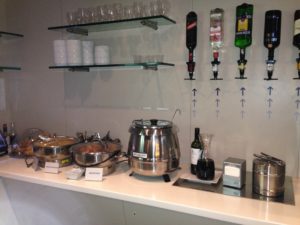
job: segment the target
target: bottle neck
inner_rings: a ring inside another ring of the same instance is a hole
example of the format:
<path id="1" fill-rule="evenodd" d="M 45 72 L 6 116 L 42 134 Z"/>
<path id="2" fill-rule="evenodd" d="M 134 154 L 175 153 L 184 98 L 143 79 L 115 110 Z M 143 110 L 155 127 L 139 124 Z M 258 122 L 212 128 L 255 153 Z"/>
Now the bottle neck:
<path id="1" fill-rule="evenodd" d="M 199 138 L 199 134 L 200 134 L 199 130 L 195 130 L 194 140 L 195 140 L 199 141 L 200 139 Z"/>

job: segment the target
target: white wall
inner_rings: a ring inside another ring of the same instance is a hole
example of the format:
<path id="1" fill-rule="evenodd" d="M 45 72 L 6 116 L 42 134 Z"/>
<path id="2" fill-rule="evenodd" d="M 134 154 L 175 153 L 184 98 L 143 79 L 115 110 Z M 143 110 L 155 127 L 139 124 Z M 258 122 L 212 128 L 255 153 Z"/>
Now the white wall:
<path id="1" fill-rule="evenodd" d="M 53 39 L 73 37 L 46 29 L 51 26 L 65 25 L 65 12 L 82 7 L 94 6 L 104 1 L 88 0 L 84 1 L 76 0 L 28 1 L 9 0 L 7 4 L 7 22 L 9 27 L 13 27 L 15 32 L 23 33 L 25 37 L 17 51 L 22 67 L 22 72 L 12 73 L 6 76 L 8 87 L 7 92 L 12 119 L 20 132 L 29 127 L 37 127 L 61 134 L 74 135 L 76 131 L 99 131 L 103 134 L 110 129 L 112 136 L 121 138 L 126 152 L 129 135 L 128 129 L 132 120 L 141 118 L 148 119 L 153 117 L 170 120 L 176 108 L 181 108 L 182 114 L 176 116 L 174 122 L 179 128 L 179 136 L 183 162 L 189 162 L 189 146 L 192 139 L 194 127 L 199 126 L 202 132 L 214 133 L 211 154 L 219 167 L 226 157 L 231 156 L 247 159 L 247 169 L 251 170 L 253 154 L 263 151 L 283 159 L 287 162 L 287 174 L 296 176 L 299 169 L 299 120 L 295 121 L 296 106 L 295 102 L 297 98 L 295 89 L 300 83 L 291 79 L 296 76 L 295 61 L 297 50 L 292 45 L 293 15 L 299 0 L 288 0 L 283 2 L 279 0 L 248 1 L 254 5 L 253 45 L 247 49 L 246 57 L 248 61 L 246 72 L 248 79 L 243 81 L 233 79 L 238 74 L 237 63 L 239 52 L 233 44 L 234 37 L 235 7 L 244 2 L 240 0 L 214 1 L 203 0 L 193 1 L 171 0 L 172 6 L 169 17 L 177 21 L 176 25 L 161 27 L 157 32 L 146 28 L 93 34 L 85 39 L 95 40 L 99 44 L 109 44 L 112 50 L 112 59 L 114 63 L 132 61 L 133 54 L 154 54 L 161 53 L 165 55 L 165 61 L 175 63 L 176 67 L 157 71 L 127 70 L 99 71 L 87 73 L 75 73 L 47 69 L 53 64 L 52 43 Z M 266 75 L 265 63 L 267 52 L 263 45 L 264 12 L 270 9 L 282 9 L 282 39 L 280 47 L 275 50 L 276 63 L 274 77 L 278 77 L 279 81 L 268 82 L 263 80 Z M 225 11 L 225 45 L 221 54 L 220 76 L 225 79 L 222 81 L 210 81 L 211 73 L 211 51 L 208 42 L 209 10 L 216 7 L 222 7 Z M 187 52 L 185 45 L 185 16 L 191 9 L 198 13 L 198 43 L 196 51 L 196 82 L 184 81 L 187 74 L 186 68 Z M 243 85 L 246 89 L 245 118 L 241 117 L 240 89 Z M 216 118 L 215 90 L 217 86 L 221 88 L 219 114 Z M 267 89 L 271 84 L 274 89 L 272 96 L 273 102 L 270 110 L 267 103 L 268 97 Z M 192 107 L 192 88 L 197 88 L 196 107 Z M 268 110 L 272 111 L 271 119 L 266 115 Z M 164 112 L 156 108 L 168 108 Z"/>

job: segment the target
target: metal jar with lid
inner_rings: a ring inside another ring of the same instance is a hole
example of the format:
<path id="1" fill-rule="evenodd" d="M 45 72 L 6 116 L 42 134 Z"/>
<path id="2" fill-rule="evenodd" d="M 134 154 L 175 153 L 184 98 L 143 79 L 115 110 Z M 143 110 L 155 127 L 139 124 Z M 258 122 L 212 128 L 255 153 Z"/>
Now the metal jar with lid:
<path id="1" fill-rule="evenodd" d="M 134 173 L 146 176 L 160 176 L 172 171 L 176 170 L 179 166 L 180 156 L 180 151 L 177 133 L 171 121 L 163 120 L 152 119 L 150 120 L 134 120 L 131 125 L 129 131 L 131 133 L 129 141 L 128 148 L 129 165 Z"/>
<path id="2" fill-rule="evenodd" d="M 281 195 L 284 193 L 285 173 L 285 162 L 271 156 L 262 153 L 262 155 L 253 155 L 256 157 L 253 161 L 253 191 L 258 194 L 269 197 L 276 197 Z"/>

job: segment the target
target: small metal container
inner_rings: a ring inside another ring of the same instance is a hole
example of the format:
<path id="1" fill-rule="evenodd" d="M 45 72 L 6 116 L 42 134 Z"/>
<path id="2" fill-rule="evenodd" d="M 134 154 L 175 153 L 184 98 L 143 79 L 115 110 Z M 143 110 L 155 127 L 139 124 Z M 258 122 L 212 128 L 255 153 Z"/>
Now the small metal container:
<path id="1" fill-rule="evenodd" d="M 240 189 L 244 186 L 246 179 L 246 160 L 242 159 L 235 158 L 229 157 L 223 163 L 223 172 L 224 170 L 223 177 L 223 185 Z"/>
<path id="2" fill-rule="evenodd" d="M 284 193 L 285 171 L 285 162 L 277 159 L 270 156 L 265 156 L 261 157 L 261 155 L 254 155 L 258 158 L 253 159 L 253 192 L 264 196 L 271 197 L 276 197 L 281 195 Z"/>

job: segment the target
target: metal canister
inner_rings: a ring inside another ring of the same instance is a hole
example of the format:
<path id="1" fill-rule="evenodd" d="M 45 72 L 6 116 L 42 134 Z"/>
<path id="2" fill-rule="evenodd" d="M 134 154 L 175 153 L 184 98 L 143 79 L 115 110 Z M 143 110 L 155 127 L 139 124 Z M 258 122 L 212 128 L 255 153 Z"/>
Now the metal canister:
<path id="1" fill-rule="evenodd" d="M 253 192 L 254 192 L 261 195 L 269 197 L 276 197 L 281 195 L 284 193 L 285 171 L 285 162 L 281 160 L 272 160 L 271 158 L 258 156 L 256 154 L 256 157 L 258 157 L 253 160 Z"/>
<path id="2" fill-rule="evenodd" d="M 134 120 L 129 130 L 130 134 L 131 133 L 128 146 L 129 165 L 134 173 L 146 176 L 160 176 L 178 169 L 179 165 L 180 157 L 180 151 L 178 139 L 176 131 L 173 126 L 172 121 L 162 120 L 153 119 L 151 120 Z"/>

